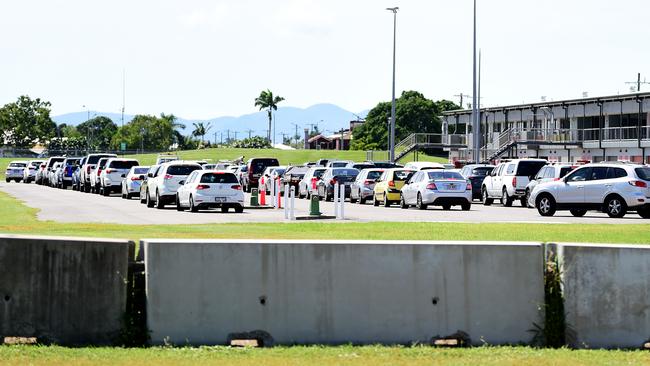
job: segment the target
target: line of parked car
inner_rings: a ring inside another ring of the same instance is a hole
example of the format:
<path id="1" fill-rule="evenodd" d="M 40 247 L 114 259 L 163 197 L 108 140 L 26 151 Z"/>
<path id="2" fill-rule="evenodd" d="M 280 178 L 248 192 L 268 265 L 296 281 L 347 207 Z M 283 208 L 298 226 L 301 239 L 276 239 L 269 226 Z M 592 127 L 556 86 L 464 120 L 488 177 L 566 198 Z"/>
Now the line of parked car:
<path id="1" fill-rule="evenodd" d="M 46 160 L 12 161 L 7 168 L 6 181 L 34 182 L 43 185 L 105 195 L 120 193 L 124 199 L 137 198 L 149 207 L 163 208 L 167 205 L 176 205 L 177 209 L 194 211 L 210 208 L 219 208 L 225 213 L 232 207 L 237 213 L 244 210 L 244 193 L 256 188 L 270 193 L 285 185 L 294 186 L 297 197 L 310 199 L 314 195 L 320 200 L 331 201 L 334 196 L 334 188 L 337 183 L 345 185 L 345 198 L 352 203 L 365 204 L 369 201 L 378 206 L 398 205 L 405 210 L 411 207 L 425 209 L 429 206 L 439 206 L 446 210 L 458 205 L 463 210 L 470 210 L 473 200 L 479 200 L 488 207 L 498 200 L 504 207 L 511 207 L 516 200 L 524 207 L 536 208 L 541 216 L 551 216 L 559 210 L 567 210 L 577 217 L 584 216 L 588 210 L 601 211 L 615 218 L 622 217 L 631 210 L 644 218 L 650 218 L 650 166 L 623 162 L 608 162 L 577 165 L 562 163 L 550 163 L 543 159 L 516 159 L 503 161 L 496 165 L 484 164 L 472 164 L 456 169 L 453 165 L 428 162 L 411 162 L 404 165 L 380 162 L 329 161 L 325 159 L 300 165 L 282 166 L 276 158 L 250 158 L 246 164 L 225 162 L 209 164 L 205 161 L 180 161 L 177 156 L 161 155 L 154 166 L 140 166 L 137 160 L 121 158 L 111 154 L 91 154 L 81 158 L 63 157 L 52 157 Z"/>

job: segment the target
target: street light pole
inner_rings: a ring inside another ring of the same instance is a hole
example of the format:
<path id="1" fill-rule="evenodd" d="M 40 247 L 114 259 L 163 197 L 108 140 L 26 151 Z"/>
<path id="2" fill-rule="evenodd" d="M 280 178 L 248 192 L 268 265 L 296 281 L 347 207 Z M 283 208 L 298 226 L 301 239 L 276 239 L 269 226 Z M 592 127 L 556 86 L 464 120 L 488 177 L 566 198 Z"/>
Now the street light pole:
<path id="1" fill-rule="evenodd" d="M 395 144 L 395 112 L 396 108 L 395 91 L 396 55 L 396 17 L 399 7 L 394 7 L 385 9 L 393 13 L 394 17 L 393 48 L 393 56 L 392 79 L 392 92 L 391 111 L 391 115 L 389 133 L 389 158 L 390 162 L 395 162 L 395 150 L 394 152 Z"/>
<path id="2" fill-rule="evenodd" d="M 476 0 L 474 0 L 473 3 L 473 80 L 472 125 L 472 133 L 473 139 L 472 143 L 474 163 L 479 163 L 480 159 L 481 138 L 480 129 L 480 107 L 479 105 L 480 101 L 477 102 L 478 97 L 477 74 L 477 60 L 476 27 Z"/>

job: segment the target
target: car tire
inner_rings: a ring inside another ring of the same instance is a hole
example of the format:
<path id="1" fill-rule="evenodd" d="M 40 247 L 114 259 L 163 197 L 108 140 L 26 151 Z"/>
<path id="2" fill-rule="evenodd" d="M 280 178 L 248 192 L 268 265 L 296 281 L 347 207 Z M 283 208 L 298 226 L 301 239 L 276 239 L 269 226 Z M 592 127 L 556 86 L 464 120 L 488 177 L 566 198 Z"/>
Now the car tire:
<path id="1" fill-rule="evenodd" d="M 620 196 L 616 195 L 608 196 L 605 202 L 605 211 L 609 217 L 614 218 L 620 218 L 624 217 L 627 212 L 627 206 L 624 200 Z"/>
<path id="2" fill-rule="evenodd" d="M 644 208 L 646 209 L 641 209 L 637 210 L 637 214 L 641 217 L 647 219 L 649 219 L 650 217 L 650 208 Z"/>
<path id="3" fill-rule="evenodd" d="M 159 195 L 159 193 L 160 192 L 156 191 L 156 195 L 155 208 L 159 209 L 163 209 L 165 205 L 162 201 Z"/>
<path id="4" fill-rule="evenodd" d="M 383 207 L 390 207 L 391 203 L 388 199 L 387 193 L 385 191 L 384 195 L 382 205 L 383 203 Z"/>
<path id="5" fill-rule="evenodd" d="M 419 193 L 418 192 L 417 198 L 416 207 L 421 210 L 426 210 L 428 205 L 423 203 L 421 194 Z"/>
<path id="6" fill-rule="evenodd" d="M 376 194 L 373 193 L 373 206 L 377 206 L 375 207 L 379 206 L 379 202 L 376 197 Z"/>
<path id="7" fill-rule="evenodd" d="M 530 189 L 526 189 L 525 195 L 522 202 L 522 206 L 525 207 L 529 207 L 528 204 L 528 202 L 530 198 Z"/>
<path id="8" fill-rule="evenodd" d="M 469 211 L 471 208 L 471 203 L 467 202 L 469 203 L 466 203 L 461 205 L 461 209 L 464 211 Z"/>
<path id="9" fill-rule="evenodd" d="M 570 209 L 570 213 L 575 217 L 582 217 L 586 214 L 587 210 L 583 209 Z"/>
<path id="10" fill-rule="evenodd" d="M 361 194 L 360 192 L 359 197 L 358 203 L 361 205 L 365 205 L 366 201 L 366 200 Z"/>
<path id="11" fill-rule="evenodd" d="M 10 183 L 11 180 L 7 178 L 5 179 L 6 183 Z"/>
<path id="12" fill-rule="evenodd" d="M 194 205 L 193 197 L 191 195 L 189 198 L 189 208 L 190 212 L 198 212 L 198 207 Z"/>
<path id="13" fill-rule="evenodd" d="M 507 191 L 508 190 L 504 187 L 502 191 L 501 202 L 503 206 L 507 207 L 511 207 L 513 202 L 513 199 L 508 195 Z"/>
<path id="14" fill-rule="evenodd" d="M 121 190 L 121 195 L 122 199 L 128 199 L 130 198 L 128 193 L 125 193 L 124 187 L 122 185 Z"/>
<path id="15" fill-rule="evenodd" d="M 150 195 L 148 189 L 145 196 L 146 207 L 153 208 L 154 206 L 154 202 L 151 200 Z"/>
<path id="16" fill-rule="evenodd" d="M 492 205 L 493 201 L 493 198 L 490 198 L 488 195 L 487 189 L 484 187 L 482 190 L 482 199 L 483 203 L 485 206 L 489 206 Z"/>
<path id="17" fill-rule="evenodd" d="M 408 209 L 409 207 L 410 206 L 406 204 L 405 200 L 403 195 L 400 195 L 400 208 L 404 209 Z"/>
<path id="18" fill-rule="evenodd" d="M 351 192 L 350 194 L 350 198 L 349 196 L 350 203 L 356 203 L 357 201 L 357 200 L 355 197 L 354 199 Z"/>
<path id="19" fill-rule="evenodd" d="M 229 209 L 230 208 L 226 206 L 222 206 L 220 209 L 221 213 L 228 213 Z"/>
<path id="20" fill-rule="evenodd" d="M 178 195 L 176 195 L 175 202 L 176 206 L 176 210 L 179 211 L 184 211 L 183 207 L 181 206 L 180 201 Z"/>
<path id="21" fill-rule="evenodd" d="M 556 211 L 556 203 L 552 196 L 548 194 L 543 194 L 537 198 L 536 206 L 538 213 L 542 216 L 553 216 Z"/>
<path id="22" fill-rule="evenodd" d="M 109 196 L 110 194 L 110 189 L 109 189 L 106 187 L 102 187 L 101 192 L 103 196 Z"/>
<path id="23" fill-rule="evenodd" d="M 333 195 L 330 196 L 326 191 L 325 193 L 325 201 L 330 202 L 328 201 L 333 201 Z"/>
<path id="24" fill-rule="evenodd" d="M 142 190 L 139 194 L 139 200 L 141 204 L 145 204 L 146 202 L 146 197 L 145 199 L 142 195 Z"/>
<path id="25" fill-rule="evenodd" d="M 244 211 L 244 207 L 242 205 L 238 205 L 237 207 L 236 205 L 234 209 L 235 213 L 243 213 Z"/>
<path id="26" fill-rule="evenodd" d="M 525 197 L 523 198 L 521 198 L 520 201 L 521 206 L 525 208 L 528 206 L 527 203 L 527 198 Z"/>

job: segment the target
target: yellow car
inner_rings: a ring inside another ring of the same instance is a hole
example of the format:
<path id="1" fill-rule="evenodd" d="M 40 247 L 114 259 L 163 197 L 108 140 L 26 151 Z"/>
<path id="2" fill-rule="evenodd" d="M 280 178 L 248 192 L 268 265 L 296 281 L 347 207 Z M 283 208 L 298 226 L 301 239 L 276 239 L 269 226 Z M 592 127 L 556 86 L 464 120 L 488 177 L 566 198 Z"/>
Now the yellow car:
<path id="1" fill-rule="evenodd" d="M 414 172 L 413 170 L 398 168 L 386 169 L 377 181 L 375 185 L 373 199 L 374 206 L 379 206 L 380 202 L 382 202 L 384 207 L 388 207 L 394 203 L 396 204 L 400 202 L 400 193 L 401 189 Z"/>

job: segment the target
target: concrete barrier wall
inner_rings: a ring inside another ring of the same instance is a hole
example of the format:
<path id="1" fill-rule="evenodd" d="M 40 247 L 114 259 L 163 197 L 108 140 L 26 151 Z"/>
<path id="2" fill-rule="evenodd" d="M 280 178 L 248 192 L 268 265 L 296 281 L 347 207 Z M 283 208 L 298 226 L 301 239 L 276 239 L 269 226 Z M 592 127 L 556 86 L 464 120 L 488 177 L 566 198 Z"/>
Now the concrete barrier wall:
<path id="1" fill-rule="evenodd" d="M 650 246 L 595 245 L 565 244 L 558 247 L 563 260 L 563 276 L 565 303 L 565 310 L 568 325 L 574 330 L 574 346 L 596 348 L 632 347 L 637 348 L 650 338 Z"/>
<path id="2" fill-rule="evenodd" d="M 126 280 L 129 260 L 134 247 L 133 242 L 115 240 L 16 236 L 1 235 L 0 243 L 0 336 L 36 336 L 40 341 L 62 344 L 106 344 L 112 341 L 121 328 L 121 322 L 126 306 Z"/>
<path id="3" fill-rule="evenodd" d="M 542 245 L 530 243 L 504 244 L 500 243 L 420 242 L 389 242 L 225 241 L 144 240 L 148 324 L 153 344 L 169 341 L 177 344 L 224 344 L 229 333 L 265 330 L 280 344 L 305 343 L 395 343 L 424 342 L 437 335 L 448 335 L 460 330 L 469 334 L 475 344 L 497 344 L 527 342 L 531 340 L 532 323 L 541 321 L 540 307 L 543 302 Z"/>

